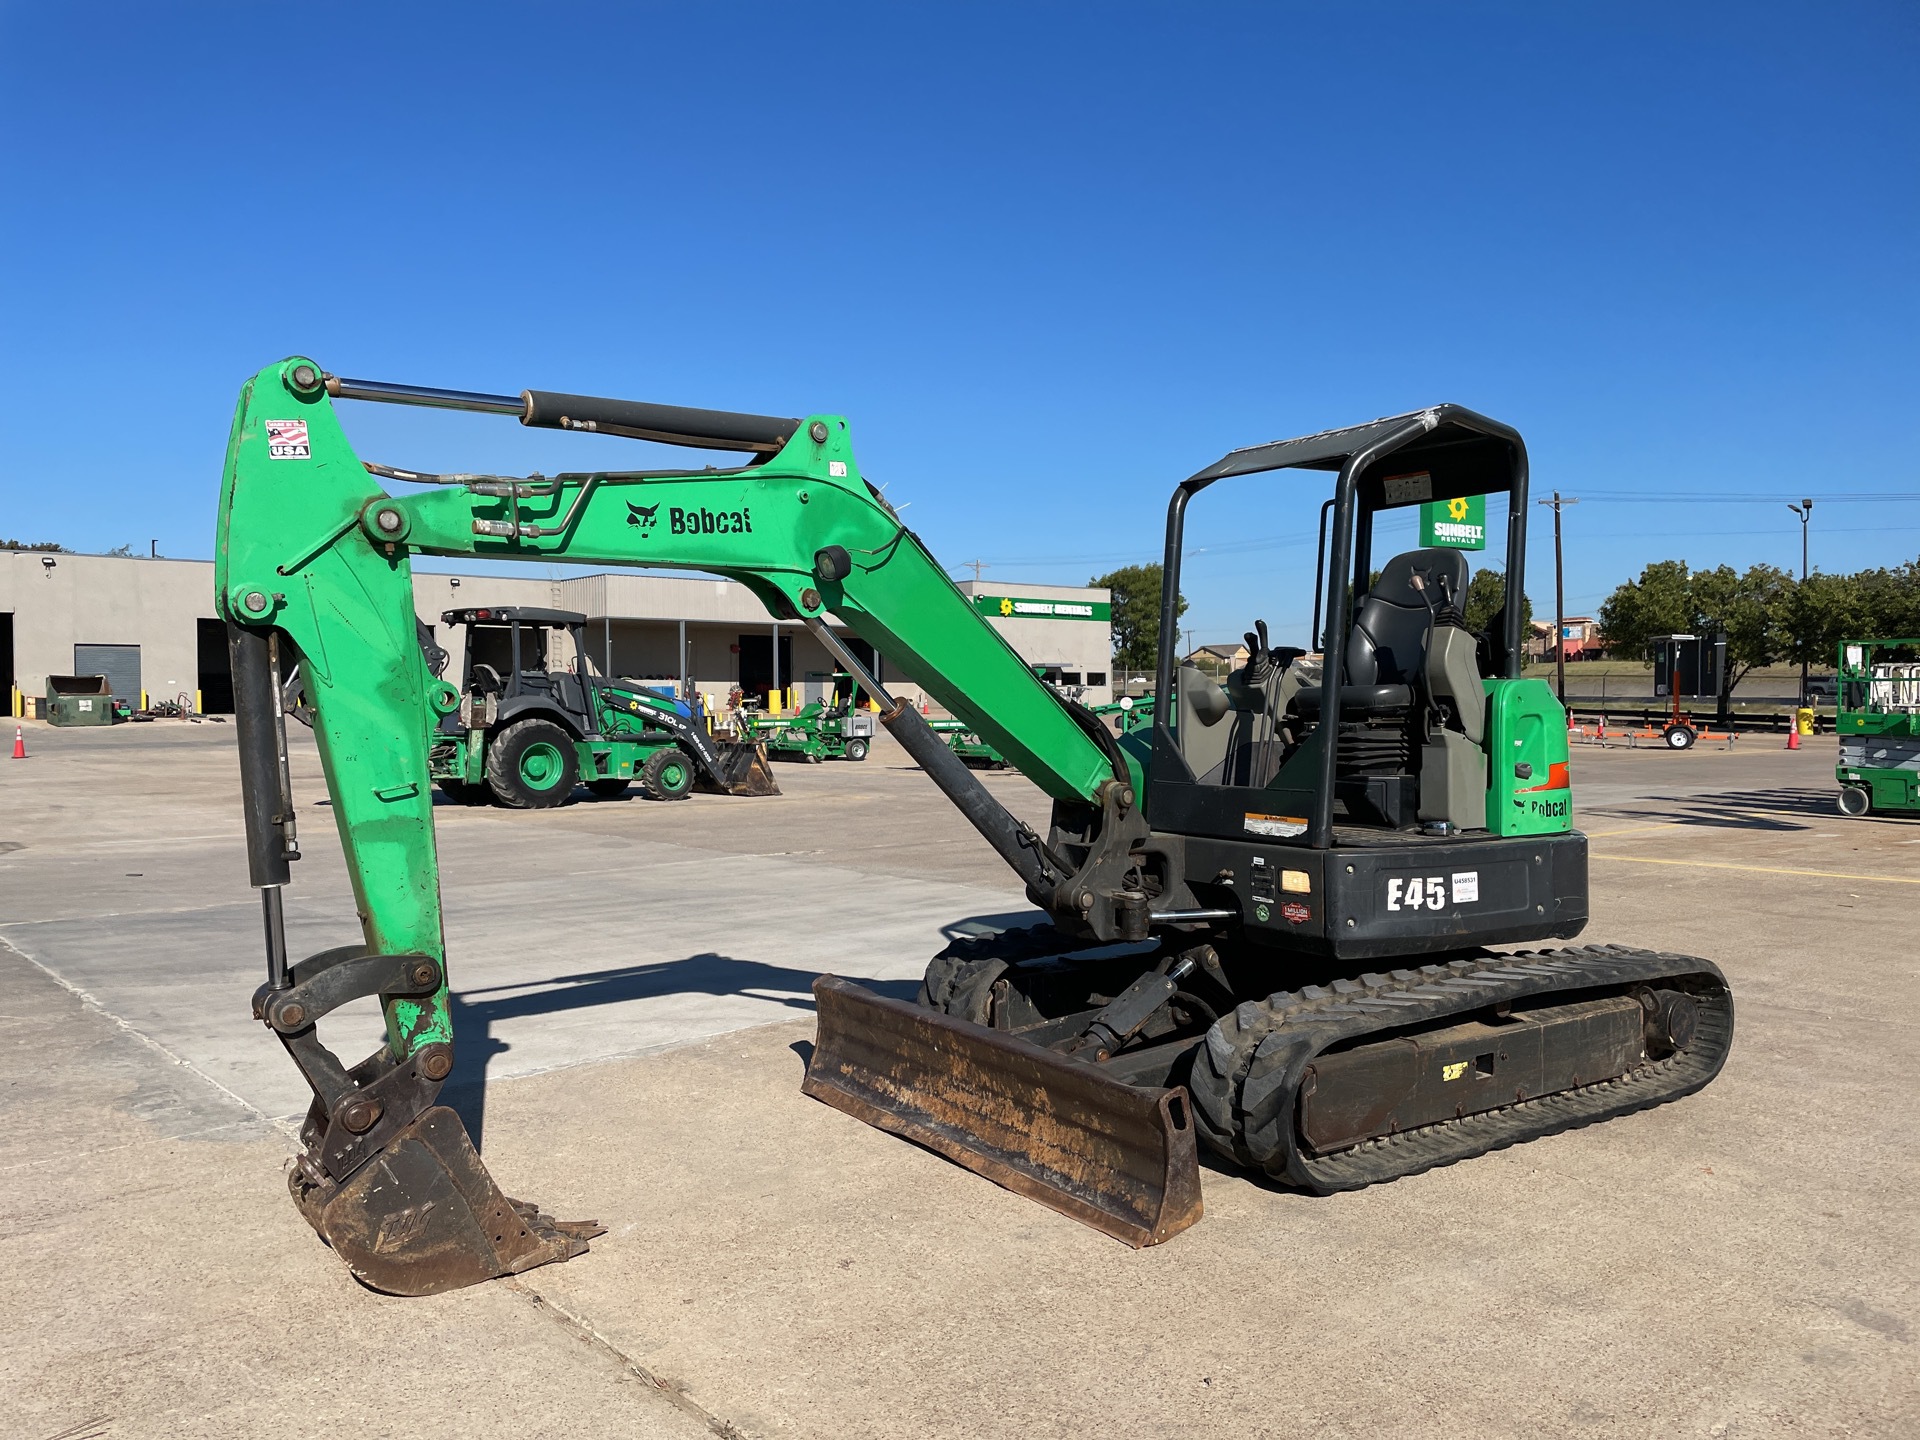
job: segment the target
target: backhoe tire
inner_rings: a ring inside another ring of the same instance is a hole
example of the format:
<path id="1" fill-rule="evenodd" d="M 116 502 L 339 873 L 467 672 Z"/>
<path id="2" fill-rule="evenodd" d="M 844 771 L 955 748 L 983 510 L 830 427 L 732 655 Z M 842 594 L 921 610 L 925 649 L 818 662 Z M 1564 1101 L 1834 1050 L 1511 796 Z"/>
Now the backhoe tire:
<path id="1" fill-rule="evenodd" d="M 489 788 L 501 803 L 513 808 L 552 808 L 567 803 L 578 781 L 578 758 L 573 738 L 563 729 L 547 720 L 529 718 L 506 726 L 488 747 L 486 771 Z"/>
<path id="2" fill-rule="evenodd" d="M 868 741 L 863 738 L 849 739 L 845 747 L 845 760 L 856 762 L 864 761 L 869 753 Z"/>
<path id="3" fill-rule="evenodd" d="M 695 784 L 694 762 L 675 745 L 653 752 L 644 763 L 639 777 L 642 791 L 650 800 L 668 801 L 685 799 Z"/>
<path id="4" fill-rule="evenodd" d="M 608 800 L 618 800 L 625 796 L 632 783 L 631 778 L 620 778 L 616 777 L 587 781 L 587 789 L 598 798 Z"/>
<path id="5" fill-rule="evenodd" d="M 474 784 L 458 780 L 447 779 L 435 781 L 436 788 L 456 804 L 468 806 L 477 806 L 489 804 L 493 797 L 488 786 L 484 784 Z"/>

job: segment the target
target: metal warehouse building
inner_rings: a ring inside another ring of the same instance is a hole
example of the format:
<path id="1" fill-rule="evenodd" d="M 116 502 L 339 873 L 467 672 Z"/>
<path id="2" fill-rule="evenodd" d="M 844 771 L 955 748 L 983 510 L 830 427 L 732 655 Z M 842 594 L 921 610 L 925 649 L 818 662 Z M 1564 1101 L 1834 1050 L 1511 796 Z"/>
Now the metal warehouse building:
<path id="1" fill-rule="evenodd" d="M 224 625 L 214 615 L 212 562 L 0 550 L 0 673 L 17 716 L 27 698 L 45 695 L 48 674 L 106 674 L 115 695 L 134 704 L 189 695 L 205 713 L 227 713 L 232 703 Z M 778 698 L 783 707 L 818 697 L 834 665 L 797 620 L 776 624 L 746 587 L 727 580 L 614 572 L 564 579 L 414 573 L 416 611 L 460 664 L 461 630 L 438 624 L 442 611 L 495 604 L 549 607 L 585 613 L 592 661 L 607 673 L 663 681 L 682 681 L 720 705 L 732 688 Z M 958 588 L 1021 655 L 1059 684 L 1084 687 L 1088 704 L 1109 700 L 1110 595 L 1103 589 L 1033 586 L 1015 592 L 966 581 Z M 880 677 L 895 693 L 917 698 L 917 687 L 887 673 L 882 656 Z M 849 636 L 851 649 L 866 656 L 868 647 Z"/>

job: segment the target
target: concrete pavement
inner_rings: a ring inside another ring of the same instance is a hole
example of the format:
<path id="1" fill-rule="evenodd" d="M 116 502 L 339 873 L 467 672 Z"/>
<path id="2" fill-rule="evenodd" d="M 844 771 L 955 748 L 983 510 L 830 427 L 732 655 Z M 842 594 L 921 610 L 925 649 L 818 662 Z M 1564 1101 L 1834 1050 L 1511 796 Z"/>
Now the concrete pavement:
<path id="1" fill-rule="evenodd" d="M 994 857 L 890 749 L 863 766 L 782 767 L 785 800 L 585 805 L 539 815 L 442 811 L 451 967 L 462 996 L 462 1064 L 483 1064 L 486 1154 L 507 1189 L 612 1227 L 582 1259 L 455 1296 L 402 1303 L 359 1290 L 300 1221 L 281 1191 L 292 1068 L 244 1013 L 259 970 L 257 911 L 245 890 L 230 739 L 214 727 L 33 733 L 34 759 L 0 776 L 0 866 L 0 1297 L 16 1321 L 0 1346 L 0 1432 L 28 1436 L 457 1433 L 479 1435 L 1903 1435 L 1920 1428 L 1920 1271 L 1911 1242 L 1917 1105 L 1911 1084 L 1920 826 L 1833 814 L 1830 741 L 1809 751 L 1575 752 L 1576 797 L 1594 848 L 1594 939 L 1704 953 L 1728 970 L 1740 1009 L 1734 1057 L 1713 1087 L 1679 1104 L 1349 1196 L 1313 1200 L 1210 1169 L 1204 1222 L 1165 1247 L 1136 1253 L 800 1096 L 807 978 L 819 967 L 907 984 L 955 920 L 1024 908 Z M 308 855 L 295 888 L 297 953 L 353 937 L 351 906 L 305 755 L 297 779 Z M 1018 776 L 988 781 L 1034 819 L 1045 804 Z"/>

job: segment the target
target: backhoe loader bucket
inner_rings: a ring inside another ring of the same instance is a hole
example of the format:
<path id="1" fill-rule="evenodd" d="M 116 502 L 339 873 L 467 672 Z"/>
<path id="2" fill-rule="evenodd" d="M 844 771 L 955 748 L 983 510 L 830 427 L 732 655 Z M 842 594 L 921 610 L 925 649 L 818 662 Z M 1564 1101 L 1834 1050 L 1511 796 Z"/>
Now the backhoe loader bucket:
<path id="1" fill-rule="evenodd" d="M 843 979 L 825 975 L 814 982 L 818 1024 L 816 1047 L 803 1087 L 805 1093 L 876 1127 L 905 1136 L 1008 1188 L 1138 1248 L 1162 1242 L 1196 1222 L 1202 1215 L 1195 1134 L 1186 1090 L 1130 1086 L 1084 1061 L 1069 1058 L 1013 1036 L 874 993 Z"/>
<path id="2" fill-rule="evenodd" d="M 297 1165 L 288 1178 L 293 1197 L 305 1218 L 361 1281 L 373 1289 L 405 1297 L 436 1294 L 583 1254 L 591 1238 L 607 1232 L 595 1222 L 560 1222 L 504 1195 L 487 1172 L 455 1111 L 435 1105 L 396 1134 L 375 1158 L 341 1183 L 312 1180 L 313 1170 Z"/>
<path id="3" fill-rule="evenodd" d="M 754 797 L 781 794 L 770 767 L 764 743 L 758 742 L 714 742 L 714 747 L 718 753 L 714 777 L 700 774 L 695 787 L 704 792 Z"/>

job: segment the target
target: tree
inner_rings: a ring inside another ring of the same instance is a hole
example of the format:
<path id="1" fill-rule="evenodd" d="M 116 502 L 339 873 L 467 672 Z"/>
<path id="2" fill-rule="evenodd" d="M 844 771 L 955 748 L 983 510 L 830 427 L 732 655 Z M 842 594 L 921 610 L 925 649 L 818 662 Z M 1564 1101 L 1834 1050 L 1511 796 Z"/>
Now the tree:
<path id="1" fill-rule="evenodd" d="M 1496 569 L 1483 568 L 1472 575 L 1462 608 L 1468 630 L 1477 634 L 1490 632 L 1504 609 L 1506 596 L 1504 572 Z M 1531 600 L 1523 595 L 1521 620 L 1523 636 L 1534 615 Z"/>
<path id="2" fill-rule="evenodd" d="M 1683 561 L 1662 561 L 1645 566 L 1639 579 L 1617 587 L 1602 606 L 1599 617 L 1609 650 L 1624 658 L 1650 658 L 1652 639 L 1666 634 L 1691 634 L 1705 637 L 1724 633 L 1727 639 L 1727 663 L 1720 696 L 1724 700 L 1753 668 L 1780 660 L 1788 648 L 1788 609 L 1796 583 L 1791 575 L 1771 565 L 1753 565 L 1744 574 L 1724 565 L 1711 570 L 1691 571 Z"/>
<path id="3" fill-rule="evenodd" d="M 1853 638 L 1903 638 L 1920 636 L 1920 559 L 1892 569 L 1878 569 L 1859 572 L 1850 578 L 1856 586 L 1856 608 L 1845 628 L 1849 634 L 1837 634 L 1833 637 L 1836 643 L 1850 634 Z M 1830 649 L 1824 660 L 1830 664 L 1835 657 Z"/>
<path id="4" fill-rule="evenodd" d="M 65 547 L 55 542 L 24 542 L 12 539 L 0 539 L 0 550 L 60 553 L 68 553 Z"/>
<path id="5" fill-rule="evenodd" d="M 1727 638 L 1727 662 L 1721 690 L 1722 699 L 1730 697 L 1735 687 L 1753 668 L 1782 660 L 1788 651 L 1787 606 L 1797 581 L 1789 573 L 1770 565 L 1753 565 L 1744 574 L 1724 565 L 1692 576 L 1697 619 L 1692 632 L 1703 636 L 1724 633 Z"/>
<path id="6" fill-rule="evenodd" d="M 1122 567 L 1089 581 L 1090 586 L 1108 588 L 1111 593 L 1111 638 L 1115 668 L 1149 672 L 1157 666 L 1163 567 L 1158 563 Z M 1187 610 L 1188 604 L 1183 595 L 1176 600 L 1176 620 Z"/>

